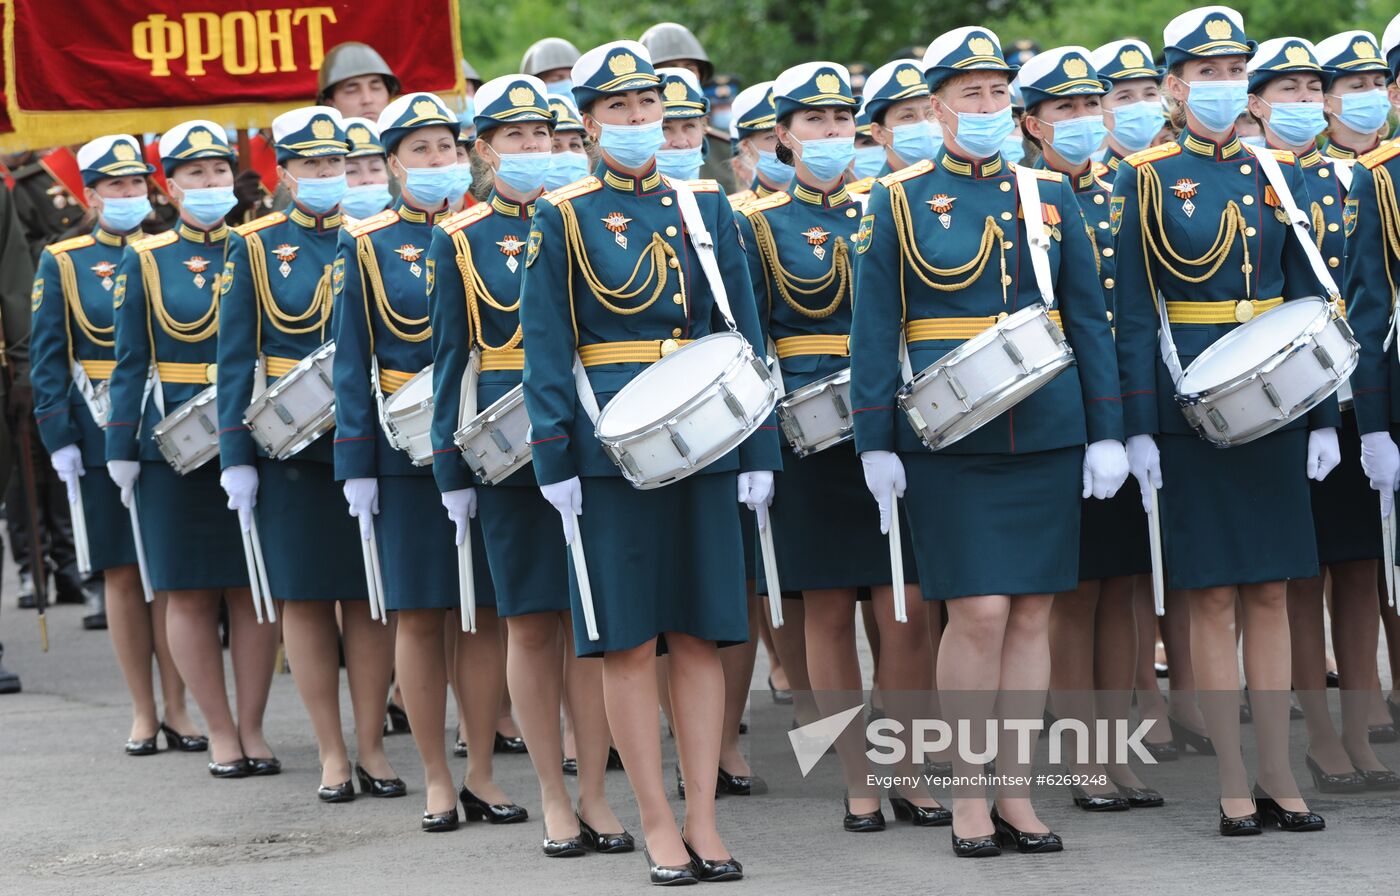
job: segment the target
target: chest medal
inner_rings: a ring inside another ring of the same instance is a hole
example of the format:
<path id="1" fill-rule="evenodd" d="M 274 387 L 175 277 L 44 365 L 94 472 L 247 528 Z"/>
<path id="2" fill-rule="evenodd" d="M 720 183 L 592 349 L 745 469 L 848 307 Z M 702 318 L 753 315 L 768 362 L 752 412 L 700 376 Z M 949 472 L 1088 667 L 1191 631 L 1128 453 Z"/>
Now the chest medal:
<path id="1" fill-rule="evenodd" d="M 274 253 L 281 263 L 278 268 L 279 272 L 283 278 L 288 277 L 292 271 L 291 262 L 295 260 L 300 246 L 294 246 L 284 243 L 276 247 Z"/>
<path id="2" fill-rule="evenodd" d="M 183 262 L 190 272 L 194 274 L 193 281 L 198 288 L 203 288 L 208 282 L 203 273 L 209 267 L 209 261 L 201 256 L 195 256 L 188 259 Z"/>
<path id="3" fill-rule="evenodd" d="M 927 201 L 931 211 L 938 215 L 938 220 L 945 230 L 951 227 L 951 211 L 956 198 L 945 194 L 938 194 Z"/>
<path id="4" fill-rule="evenodd" d="M 111 291 L 114 285 L 114 277 L 117 266 L 115 263 L 108 261 L 102 261 L 94 265 L 90 268 L 93 273 L 101 279 L 101 284 L 105 290 Z"/>
<path id="5" fill-rule="evenodd" d="M 614 241 L 620 247 L 626 250 L 628 242 L 625 232 L 632 219 L 626 217 L 620 212 L 613 212 L 601 219 L 607 230 L 615 234 Z"/>
<path id="6" fill-rule="evenodd" d="M 409 269 L 413 276 L 418 277 L 422 277 L 422 268 L 417 262 L 422 256 L 423 250 L 411 244 L 406 244 L 393 251 L 397 253 L 401 259 L 409 264 Z"/>
<path id="7" fill-rule="evenodd" d="M 803 233 L 809 245 L 813 246 L 813 255 L 820 260 L 824 260 L 826 253 L 824 247 L 824 243 L 829 239 L 830 233 L 814 225 Z"/>
<path id="8" fill-rule="evenodd" d="M 1193 215 L 1195 208 L 1192 198 L 1196 195 L 1199 184 L 1183 177 L 1171 188 L 1177 198 L 1183 200 L 1182 208 L 1188 217 Z"/>
<path id="9" fill-rule="evenodd" d="M 511 273 L 515 273 L 520 265 L 517 257 L 524 249 L 526 244 L 513 235 L 508 235 L 496 243 L 502 253 L 506 258 L 506 265 Z"/>

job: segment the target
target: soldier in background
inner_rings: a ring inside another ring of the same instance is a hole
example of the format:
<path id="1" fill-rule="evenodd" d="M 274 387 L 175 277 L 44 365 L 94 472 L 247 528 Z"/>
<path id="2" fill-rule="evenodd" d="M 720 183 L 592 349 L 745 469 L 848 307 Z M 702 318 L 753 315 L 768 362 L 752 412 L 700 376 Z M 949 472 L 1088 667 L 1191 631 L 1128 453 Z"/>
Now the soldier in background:
<path id="1" fill-rule="evenodd" d="M 557 37 L 548 37 L 537 41 L 526 50 L 521 63 L 521 73 L 538 77 L 546 86 L 547 91 L 552 95 L 564 96 L 572 101 L 572 87 L 571 72 L 573 64 L 578 60 L 581 54 L 577 47 L 567 40 Z"/>
<path id="2" fill-rule="evenodd" d="M 652 26 L 641 35 L 640 42 L 648 51 L 656 68 L 666 67 L 687 69 L 694 73 L 702 86 L 710 84 L 714 76 L 714 66 L 697 38 L 685 26 L 670 22 L 663 22 Z M 739 188 L 729 161 L 731 152 L 727 131 L 712 124 L 707 136 L 708 150 L 700 174 L 701 178 L 717 180 L 727 195 Z"/>
<path id="3" fill-rule="evenodd" d="M 0 405 L 8 405 L 10 385 L 18 380 L 27 391 L 28 336 L 29 324 L 28 298 L 33 278 L 33 267 L 8 184 L 0 181 L 0 340 L 0 363 L 5 369 L 0 371 Z M 14 461 L 11 438 L 7 416 L 0 414 L 0 492 L 7 486 Z M 3 645 L 0 645 L 0 694 L 18 692 L 22 688 L 19 676 L 3 667 Z"/>
<path id="4" fill-rule="evenodd" d="M 336 108 L 345 118 L 358 117 L 376 120 L 381 112 L 400 91 L 400 82 L 381 55 L 367 44 L 356 42 L 345 42 L 332 47 L 326 55 L 319 73 L 316 103 Z"/>

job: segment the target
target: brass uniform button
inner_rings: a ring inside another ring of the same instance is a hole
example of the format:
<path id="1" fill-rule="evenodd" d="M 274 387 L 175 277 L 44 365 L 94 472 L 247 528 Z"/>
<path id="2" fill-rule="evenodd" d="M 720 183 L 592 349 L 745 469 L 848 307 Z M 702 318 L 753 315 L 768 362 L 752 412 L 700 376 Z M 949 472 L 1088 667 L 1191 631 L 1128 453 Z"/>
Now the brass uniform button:
<path id="1" fill-rule="evenodd" d="M 1329 267 L 1335 268 L 1340 265 L 1340 260 L 1336 257 L 1332 257 L 1328 259 L 1328 263 Z"/>
<path id="2" fill-rule="evenodd" d="M 670 206 L 674 203 L 672 197 L 668 196 L 664 196 L 661 200 L 662 206 Z"/>
<path id="3" fill-rule="evenodd" d="M 1095 204 L 1101 205 L 1104 204 L 1104 198 L 1103 194 L 1095 194 L 1094 199 Z"/>
<path id="4" fill-rule="evenodd" d="M 1011 250 L 1015 247 L 1012 241 L 1006 240 L 1008 241 L 1003 241 L 1002 246 L 1003 250 Z"/>
<path id="5" fill-rule="evenodd" d="M 1246 274 L 1251 274 L 1254 268 L 1252 264 L 1245 263 L 1241 267 L 1241 271 Z"/>
<path id="6" fill-rule="evenodd" d="M 1323 196 L 1323 204 L 1330 206 L 1334 204 L 1334 197 L 1330 195 Z"/>
<path id="7" fill-rule="evenodd" d="M 209 363 L 206 367 L 205 372 L 206 382 L 214 385 L 217 381 L 217 363 Z"/>
<path id="8" fill-rule="evenodd" d="M 1111 322 L 1113 320 L 1114 316 L 1112 311 L 1106 311 L 1107 320 Z"/>
<path id="9" fill-rule="evenodd" d="M 1240 167 L 1240 172 L 1247 175 L 1252 173 L 1252 167 L 1248 164 L 1242 164 Z"/>
<path id="10" fill-rule="evenodd" d="M 1105 257 L 1113 257 L 1114 253 L 1114 249 L 1111 247 L 1105 247 L 1102 251 L 1102 255 Z"/>
<path id="11" fill-rule="evenodd" d="M 1011 285 L 1012 281 L 1012 277 L 1009 275 L 1003 275 L 1001 278 L 1001 282 L 1003 286 L 1007 286 Z"/>
<path id="12" fill-rule="evenodd" d="M 999 186 L 1002 192 L 1010 192 L 1011 188 L 1011 184 L 1008 182 L 1002 182 Z"/>
<path id="13" fill-rule="evenodd" d="M 848 208 L 845 213 L 848 218 L 852 218 L 856 217 L 858 213 L 856 208 Z"/>
<path id="14" fill-rule="evenodd" d="M 673 338 L 662 341 L 660 348 L 660 354 L 662 358 L 674 352 L 680 347 L 676 339 Z"/>
<path id="15" fill-rule="evenodd" d="M 673 237 L 677 235 L 677 230 L 675 226 L 666 226 L 665 232 L 668 237 Z"/>
<path id="16" fill-rule="evenodd" d="M 1242 197 L 1243 204 L 1247 205 L 1253 205 L 1255 200 L 1253 195 L 1246 195 Z"/>
<path id="17" fill-rule="evenodd" d="M 1329 232 L 1337 232 L 1339 229 L 1339 224 L 1335 223 L 1329 223 L 1327 228 Z"/>
<path id="18" fill-rule="evenodd" d="M 1009 316 L 1008 312 L 1002 311 L 997 316 L 997 321 L 1000 322 L 1006 320 Z"/>
<path id="19" fill-rule="evenodd" d="M 1011 212 L 1007 211 L 1003 211 L 1000 216 L 1002 220 L 1011 220 L 1013 216 Z"/>
<path id="20" fill-rule="evenodd" d="M 1235 308 L 1234 315 L 1237 322 L 1242 323 L 1248 322 L 1255 316 L 1254 303 L 1249 300 L 1243 300 L 1238 302 Z"/>
<path id="21" fill-rule="evenodd" d="M 1252 237 L 1256 236 L 1257 232 L 1256 228 L 1251 226 L 1246 228 L 1245 233 L 1247 237 Z"/>
<path id="22" fill-rule="evenodd" d="M 1327 167 L 1323 167 L 1318 170 L 1318 177 L 1325 178 L 1330 176 L 1330 171 Z"/>
<path id="23" fill-rule="evenodd" d="M 673 303 L 680 305 L 684 304 L 684 296 L 680 293 L 675 293 L 672 298 Z"/>
<path id="24" fill-rule="evenodd" d="M 682 330 L 679 328 L 674 328 L 672 332 L 672 337 L 680 337 L 682 334 Z"/>
<path id="25" fill-rule="evenodd" d="M 1112 278 L 1106 278 L 1103 282 L 1104 287 L 1108 289 L 1113 289 L 1115 286 L 1115 280 Z"/>
<path id="26" fill-rule="evenodd" d="M 1097 224 L 1100 229 L 1109 229 L 1109 222 L 1102 221 Z"/>

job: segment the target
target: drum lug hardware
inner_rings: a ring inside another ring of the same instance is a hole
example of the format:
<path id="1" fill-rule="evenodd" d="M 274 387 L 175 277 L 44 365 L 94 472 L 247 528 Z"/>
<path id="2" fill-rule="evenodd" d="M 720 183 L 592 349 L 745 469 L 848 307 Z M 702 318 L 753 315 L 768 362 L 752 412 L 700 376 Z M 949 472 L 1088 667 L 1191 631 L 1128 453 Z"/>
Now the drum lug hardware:
<path id="1" fill-rule="evenodd" d="M 206 432 L 206 433 L 211 435 L 215 434 L 217 430 L 214 424 L 206 417 L 201 415 L 197 418 Z"/>
<path id="2" fill-rule="evenodd" d="M 295 418 L 281 403 L 276 403 L 271 406 L 274 412 L 281 422 L 289 426 L 293 425 Z"/>
<path id="3" fill-rule="evenodd" d="M 498 429 L 493 429 L 489 431 L 491 439 L 502 453 L 509 453 L 512 449 L 512 445 L 506 436 Z"/>
<path id="4" fill-rule="evenodd" d="M 751 359 L 751 363 L 760 378 L 765 384 L 771 384 L 773 377 L 771 369 L 765 364 L 764 360 L 754 355 Z"/>
<path id="5" fill-rule="evenodd" d="M 1283 410 L 1281 399 L 1272 384 L 1261 379 L 1261 386 L 1266 396 L 1276 409 Z"/>
<path id="6" fill-rule="evenodd" d="M 949 387 L 953 394 L 964 407 L 964 409 L 971 409 L 967 400 L 968 396 L 968 392 L 962 385 L 957 377 L 950 370 L 946 374 L 946 380 Z"/>
<path id="7" fill-rule="evenodd" d="M 1024 356 L 1017 347 L 1003 336 L 1001 342 L 1003 348 L 1007 354 L 1017 366 L 1021 367 L 1023 371 L 1029 371 L 1025 364 Z"/>
<path id="8" fill-rule="evenodd" d="M 928 427 L 918 408 L 913 406 L 906 408 L 907 415 L 918 430 L 922 432 L 927 431 Z"/>
<path id="9" fill-rule="evenodd" d="M 1324 368 L 1331 370 L 1335 369 L 1335 365 L 1329 353 L 1322 344 L 1318 344 L 1313 347 L 1313 352 L 1315 357 Z"/>
<path id="10" fill-rule="evenodd" d="M 325 371 L 318 367 L 316 370 L 317 375 L 327 389 L 333 391 L 334 385 L 331 377 L 327 376 Z"/>
<path id="11" fill-rule="evenodd" d="M 1229 432 L 1229 427 L 1227 421 L 1217 408 L 1210 408 L 1207 412 L 1207 417 L 1211 423 L 1221 434 Z"/>
<path id="12" fill-rule="evenodd" d="M 839 392 L 834 389 L 830 391 L 834 405 L 835 404 L 838 415 L 842 420 L 850 420 L 851 414 L 848 405 Z"/>
<path id="13" fill-rule="evenodd" d="M 785 435 L 790 442 L 800 444 L 803 439 L 803 433 L 797 420 L 785 414 L 780 414 L 780 425 Z"/>
<path id="14" fill-rule="evenodd" d="M 629 453 L 624 450 L 614 453 L 614 457 L 625 469 L 631 478 L 635 481 L 640 481 L 643 477 L 639 467 Z"/>
<path id="15" fill-rule="evenodd" d="M 689 447 L 679 432 L 668 424 L 665 428 L 672 443 L 683 459 L 687 460 L 687 466 L 689 466 L 688 460 L 690 452 Z"/>
<path id="16" fill-rule="evenodd" d="M 720 390 L 722 398 L 727 407 L 736 418 L 747 422 L 747 416 L 743 407 L 738 399 L 726 385 L 721 385 Z M 688 453 L 685 449 L 681 449 L 683 454 Z M 676 437 L 673 432 L 673 442 Z"/>

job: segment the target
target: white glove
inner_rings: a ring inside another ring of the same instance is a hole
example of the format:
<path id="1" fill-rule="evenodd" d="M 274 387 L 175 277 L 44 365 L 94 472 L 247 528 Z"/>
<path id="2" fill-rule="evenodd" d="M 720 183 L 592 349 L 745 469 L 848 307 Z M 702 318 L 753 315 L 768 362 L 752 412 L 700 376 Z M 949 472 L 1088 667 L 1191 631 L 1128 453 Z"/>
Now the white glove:
<path id="1" fill-rule="evenodd" d="M 1371 487 L 1379 492 L 1383 517 L 1389 517 L 1392 511 L 1395 493 L 1400 483 L 1400 450 L 1388 432 L 1380 431 L 1361 435 L 1361 465 L 1370 482 Z"/>
<path id="2" fill-rule="evenodd" d="M 1102 500 L 1113 497 L 1126 481 L 1130 471 L 1129 461 L 1123 444 L 1115 440 L 1101 440 L 1087 446 L 1083 464 L 1083 498 L 1093 497 Z"/>
<path id="3" fill-rule="evenodd" d="M 220 477 L 220 483 L 228 497 L 227 507 L 238 512 L 241 529 L 246 532 L 251 530 L 253 509 L 256 504 L 259 479 L 257 469 L 251 465 L 236 465 L 222 470 Z"/>
<path id="4" fill-rule="evenodd" d="M 75 443 L 61 447 L 51 454 L 51 463 L 53 468 L 66 487 L 69 504 L 75 504 L 79 499 L 79 478 L 85 474 L 81 450 Z"/>
<path id="5" fill-rule="evenodd" d="M 379 512 L 378 497 L 378 483 L 376 477 L 346 479 L 343 486 L 343 492 L 349 506 L 349 514 L 359 522 L 361 538 L 367 541 L 371 538 L 373 523 L 373 516 Z"/>
<path id="6" fill-rule="evenodd" d="M 468 524 L 470 519 L 475 518 L 477 508 L 475 492 L 473 488 L 451 490 L 441 494 L 441 500 L 443 505 L 456 528 L 455 543 L 461 546 L 469 536 Z"/>
<path id="7" fill-rule="evenodd" d="M 576 476 L 569 479 L 548 485 L 541 485 L 540 490 L 543 496 L 560 514 L 566 545 L 572 545 L 575 533 L 575 517 L 581 514 L 582 493 L 580 479 Z"/>
<path id="8" fill-rule="evenodd" d="M 1335 428 L 1325 428 L 1309 432 L 1308 447 L 1307 472 L 1308 477 L 1320 482 L 1340 463 L 1341 458 L 1338 436 Z"/>
<path id="9" fill-rule="evenodd" d="M 755 471 L 738 474 L 738 500 L 756 513 L 759 530 L 766 530 L 769 522 L 769 508 L 774 497 L 774 479 L 772 471 Z"/>
<path id="10" fill-rule="evenodd" d="M 134 486 L 140 475 L 141 470 L 139 461 L 122 460 L 109 460 L 106 465 L 110 476 L 120 490 L 120 500 L 124 507 L 130 507 L 134 494 Z"/>
<path id="11" fill-rule="evenodd" d="M 1140 488 L 1144 510 L 1150 513 L 1152 492 L 1162 487 L 1162 477 L 1159 451 L 1151 435 L 1142 434 L 1129 437 L 1126 443 L 1126 454 L 1130 472 L 1137 480 Z"/>
<path id="12" fill-rule="evenodd" d="M 860 455 L 867 487 L 879 505 L 881 532 L 887 534 L 890 529 L 892 510 L 890 494 L 892 489 L 897 497 L 902 497 L 906 487 L 906 478 L 902 463 L 895 452 L 877 450 L 864 452 Z"/>

